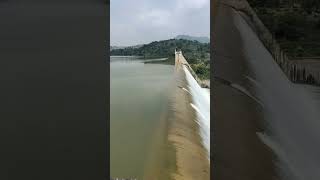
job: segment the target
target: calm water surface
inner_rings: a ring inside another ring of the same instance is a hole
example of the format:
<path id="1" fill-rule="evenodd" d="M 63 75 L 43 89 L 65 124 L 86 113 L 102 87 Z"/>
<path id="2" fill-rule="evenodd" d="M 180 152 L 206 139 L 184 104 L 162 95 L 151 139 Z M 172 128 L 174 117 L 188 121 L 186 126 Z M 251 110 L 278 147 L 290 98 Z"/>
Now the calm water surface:
<path id="1" fill-rule="evenodd" d="M 163 160 L 167 149 L 166 138 L 166 122 L 168 114 L 169 100 L 169 93 L 173 80 L 174 66 L 161 64 L 147 64 L 135 57 L 111 57 L 111 65 L 110 82 L 111 94 L 110 111 L 111 115 L 110 130 L 110 159 L 111 177 L 144 179 L 152 174 L 162 173 L 158 166 L 163 166 Z"/>

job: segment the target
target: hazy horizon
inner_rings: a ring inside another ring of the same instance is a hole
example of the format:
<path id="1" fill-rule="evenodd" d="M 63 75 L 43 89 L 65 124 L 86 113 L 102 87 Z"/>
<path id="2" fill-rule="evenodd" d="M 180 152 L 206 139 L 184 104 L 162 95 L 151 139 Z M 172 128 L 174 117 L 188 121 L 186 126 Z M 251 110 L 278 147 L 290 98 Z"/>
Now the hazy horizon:
<path id="1" fill-rule="evenodd" d="M 161 0 L 163 1 L 155 0 L 138 0 L 134 1 L 130 0 L 111 0 L 110 6 L 111 13 L 110 26 L 111 30 L 110 43 L 111 46 L 130 46 L 142 44 L 147 44 L 156 41 L 172 39 L 178 35 L 186 35 L 200 37 L 206 37 L 210 38 L 210 0 Z"/>

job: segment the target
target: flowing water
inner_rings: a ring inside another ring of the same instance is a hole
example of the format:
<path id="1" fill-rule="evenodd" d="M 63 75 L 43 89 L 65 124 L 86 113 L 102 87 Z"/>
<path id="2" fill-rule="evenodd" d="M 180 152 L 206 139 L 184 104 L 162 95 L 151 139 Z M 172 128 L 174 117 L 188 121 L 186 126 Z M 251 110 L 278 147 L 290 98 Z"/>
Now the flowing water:
<path id="1" fill-rule="evenodd" d="M 150 179 L 175 179 L 172 174 L 179 174 L 177 164 L 177 153 L 177 146 L 174 142 L 170 140 L 169 136 L 176 140 L 175 136 L 168 135 L 173 134 L 186 139 L 196 145 L 192 146 L 190 152 L 197 155 L 201 152 L 197 169 L 202 173 L 209 162 L 203 163 L 203 159 L 209 159 L 209 137 L 210 115 L 209 111 L 210 105 L 208 93 L 201 89 L 199 85 L 195 83 L 193 78 L 188 76 L 189 71 L 176 73 L 174 66 L 161 63 L 144 63 L 151 61 L 135 57 L 111 57 L 111 71 L 110 76 L 111 80 L 110 125 L 110 163 L 111 177 L 116 178 L 123 178 Z M 185 123 L 179 123 L 179 120 L 186 121 L 191 125 L 185 128 Z M 184 144 L 187 140 L 183 140 L 178 142 Z M 192 168 L 192 161 L 188 163 Z M 183 160 L 185 155 L 192 157 L 187 154 L 183 154 Z M 180 90 L 185 88 L 185 92 Z M 182 163 L 184 167 L 187 164 Z M 198 176 L 195 172 L 193 175 Z"/>
<path id="2" fill-rule="evenodd" d="M 192 99 L 194 103 L 189 104 L 195 109 L 197 116 L 196 120 L 199 125 L 200 133 L 202 138 L 202 142 L 207 151 L 208 155 L 208 160 L 210 159 L 210 155 L 209 157 L 210 151 L 210 94 L 208 90 L 200 87 L 200 86 L 193 77 L 187 68 L 184 65 L 184 71 L 186 75 L 186 78 L 188 82 L 191 95 L 192 95 Z"/>

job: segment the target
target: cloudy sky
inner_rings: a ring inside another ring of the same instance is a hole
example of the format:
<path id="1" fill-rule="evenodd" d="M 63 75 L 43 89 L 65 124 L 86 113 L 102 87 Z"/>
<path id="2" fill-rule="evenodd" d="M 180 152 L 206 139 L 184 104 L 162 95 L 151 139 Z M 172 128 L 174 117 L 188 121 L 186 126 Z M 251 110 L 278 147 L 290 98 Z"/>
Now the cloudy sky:
<path id="1" fill-rule="evenodd" d="M 120 46 L 126 46 L 147 43 L 158 40 L 169 39 L 181 34 L 185 34 L 195 36 L 210 36 L 210 0 L 111 0 L 111 21 L 110 25 L 111 31 L 111 45 Z"/>

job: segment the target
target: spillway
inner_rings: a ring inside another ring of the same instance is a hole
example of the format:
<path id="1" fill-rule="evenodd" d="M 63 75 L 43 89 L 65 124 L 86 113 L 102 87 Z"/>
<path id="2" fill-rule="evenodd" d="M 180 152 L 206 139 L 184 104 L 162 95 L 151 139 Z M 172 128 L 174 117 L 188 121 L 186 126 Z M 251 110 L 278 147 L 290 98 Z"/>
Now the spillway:
<path id="1" fill-rule="evenodd" d="M 192 101 L 194 102 L 189 104 L 195 109 L 197 115 L 196 120 L 199 125 L 199 128 L 202 139 L 202 142 L 208 153 L 208 160 L 210 160 L 210 155 L 209 157 L 210 151 L 210 94 L 208 90 L 201 87 L 200 86 L 191 74 L 188 68 L 184 66 L 183 65 L 183 69 L 185 73 L 188 84 L 188 88 L 192 97 Z"/>

